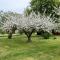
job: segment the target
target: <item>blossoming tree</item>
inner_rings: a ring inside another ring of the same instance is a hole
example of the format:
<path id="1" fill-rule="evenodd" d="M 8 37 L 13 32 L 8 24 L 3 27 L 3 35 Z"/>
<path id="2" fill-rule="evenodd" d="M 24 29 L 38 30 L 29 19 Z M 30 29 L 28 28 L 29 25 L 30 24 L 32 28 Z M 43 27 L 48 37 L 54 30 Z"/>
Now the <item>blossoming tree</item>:
<path id="1" fill-rule="evenodd" d="M 9 17 L 8 20 L 4 23 L 3 27 L 5 31 L 8 31 L 9 36 L 12 37 L 13 30 L 14 32 L 16 29 L 20 31 L 24 31 L 22 32 L 25 33 L 25 34 L 28 38 L 28 42 L 32 41 L 31 40 L 31 36 L 33 32 L 36 32 L 42 29 L 43 30 L 48 32 L 51 33 L 52 29 L 56 27 L 55 26 L 54 27 L 55 23 L 52 19 L 52 18 L 49 17 L 51 16 L 46 16 L 43 14 L 44 15 L 40 15 L 39 12 L 37 16 L 33 11 L 28 17 L 27 15 L 27 17 L 23 15 L 20 17 L 13 16 L 15 17 L 11 16 L 10 15 L 10 19 Z"/>

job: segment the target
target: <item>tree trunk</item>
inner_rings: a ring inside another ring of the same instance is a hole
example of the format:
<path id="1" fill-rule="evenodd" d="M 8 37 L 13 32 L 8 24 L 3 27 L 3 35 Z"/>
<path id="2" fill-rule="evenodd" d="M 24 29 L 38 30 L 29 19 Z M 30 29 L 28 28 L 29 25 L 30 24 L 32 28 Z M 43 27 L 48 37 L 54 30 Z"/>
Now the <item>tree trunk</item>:
<path id="1" fill-rule="evenodd" d="M 12 37 L 12 33 L 9 33 L 8 35 L 8 39 L 11 39 Z"/>
<path id="2" fill-rule="evenodd" d="M 28 41 L 26 42 L 31 42 L 31 37 L 32 33 L 31 35 L 27 36 L 28 37 Z"/>
<path id="3" fill-rule="evenodd" d="M 29 33 L 25 31 L 24 32 L 26 36 L 27 36 L 28 40 L 27 42 L 31 42 L 31 37 L 32 33 L 29 32 Z"/>
<path id="4" fill-rule="evenodd" d="M 28 39 L 27 43 L 28 42 L 31 42 L 31 36 L 34 31 L 34 29 L 31 30 L 33 31 L 27 31 L 23 30 Z"/>

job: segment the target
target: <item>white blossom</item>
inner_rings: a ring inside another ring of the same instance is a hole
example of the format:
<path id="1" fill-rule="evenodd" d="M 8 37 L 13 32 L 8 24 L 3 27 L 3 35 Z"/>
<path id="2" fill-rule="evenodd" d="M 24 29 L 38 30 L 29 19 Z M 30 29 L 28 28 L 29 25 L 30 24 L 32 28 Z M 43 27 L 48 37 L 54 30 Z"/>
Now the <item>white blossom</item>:
<path id="1" fill-rule="evenodd" d="M 27 31 L 31 31 L 31 29 L 35 29 L 37 31 L 40 29 L 42 29 L 49 32 L 50 31 L 55 28 L 55 23 L 52 19 L 52 18 L 49 17 L 51 16 L 39 15 L 41 14 L 36 15 L 35 13 L 32 13 L 27 17 L 23 15 L 22 17 L 16 17 L 10 16 L 10 18 L 5 22 L 3 26 L 5 31 L 6 28 L 7 30 L 8 28 L 8 30 L 12 28 L 15 23 L 17 26 L 18 31 L 19 30 L 23 30 L 23 29 Z"/>

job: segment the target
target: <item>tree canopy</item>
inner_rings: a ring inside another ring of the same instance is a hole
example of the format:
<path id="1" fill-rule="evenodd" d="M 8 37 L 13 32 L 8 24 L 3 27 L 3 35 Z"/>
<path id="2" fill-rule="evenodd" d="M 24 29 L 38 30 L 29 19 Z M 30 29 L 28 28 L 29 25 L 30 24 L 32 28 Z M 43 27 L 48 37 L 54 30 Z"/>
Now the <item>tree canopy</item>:
<path id="1" fill-rule="evenodd" d="M 37 14 L 39 11 L 42 15 L 45 11 L 46 16 L 47 15 L 52 14 L 56 14 L 52 11 L 56 8 L 54 7 L 58 8 L 60 4 L 60 1 L 58 0 L 31 0 L 30 5 L 30 6 L 25 9 L 24 13 L 27 15 L 28 15 L 33 11 Z"/>
<path id="2" fill-rule="evenodd" d="M 52 13 L 52 9 L 53 11 L 55 6 L 56 8 L 59 4 L 55 1 L 57 0 L 31 0 L 30 5 L 31 3 L 31 9 L 36 12 L 35 13 L 39 12 L 42 13 L 45 11 L 46 14 L 48 14 Z"/>

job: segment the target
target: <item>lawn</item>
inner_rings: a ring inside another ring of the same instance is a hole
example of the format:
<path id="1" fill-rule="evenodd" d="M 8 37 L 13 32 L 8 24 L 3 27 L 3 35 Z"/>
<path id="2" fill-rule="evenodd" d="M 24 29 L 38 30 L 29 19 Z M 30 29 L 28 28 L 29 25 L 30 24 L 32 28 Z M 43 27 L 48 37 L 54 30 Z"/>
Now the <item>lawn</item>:
<path id="1" fill-rule="evenodd" d="M 52 37 L 49 38 L 51 39 L 43 39 L 43 38 L 39 36 L 39 37 L 35 35 L 32 35 L 32 42 L 30 43 L 25 42 L 27 41 L 27 37 L 25 35 L 21 35 L 19 36 L 13 36 L 13 38 L 12 39 L 8 39 L 6 36 L 2 37 L 0 37 L 0 60 L 60 60 L 60 36 L 56 36 L 56 39 L 55 39 Z"/>

